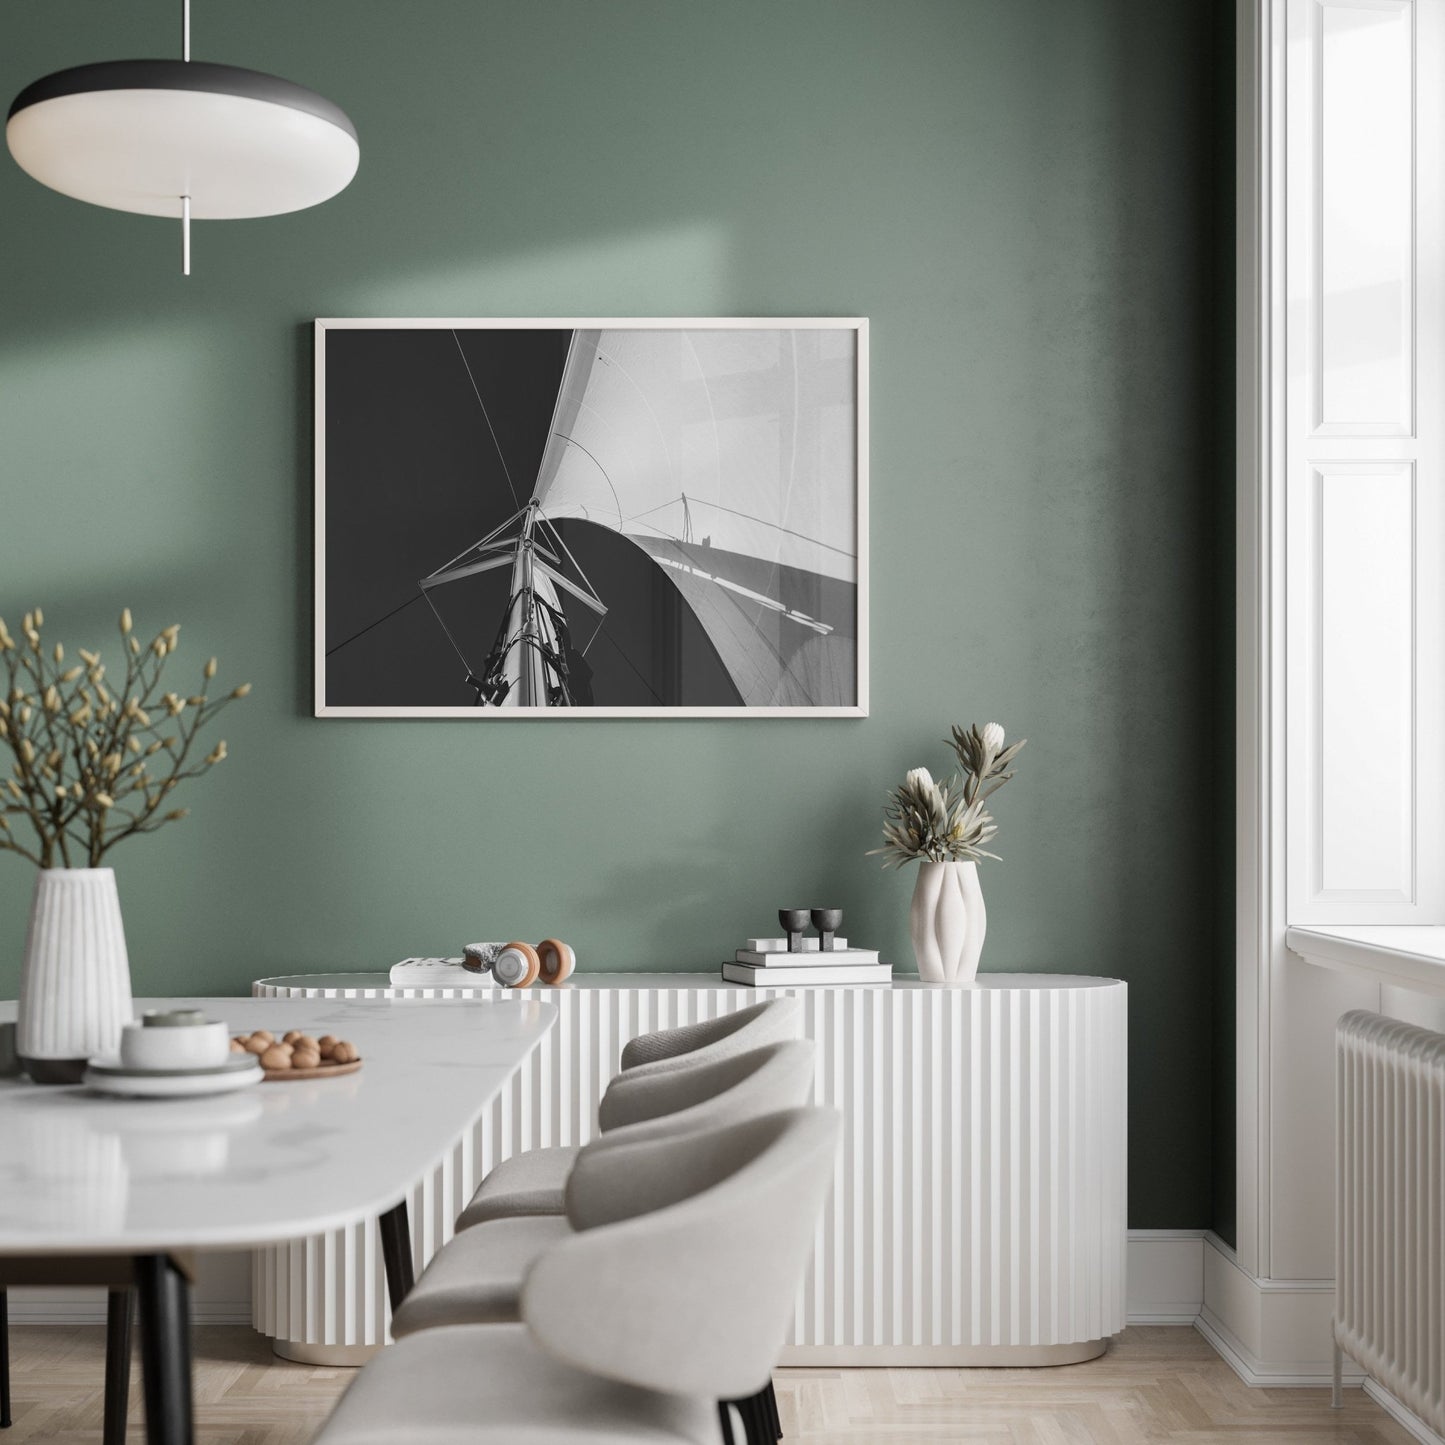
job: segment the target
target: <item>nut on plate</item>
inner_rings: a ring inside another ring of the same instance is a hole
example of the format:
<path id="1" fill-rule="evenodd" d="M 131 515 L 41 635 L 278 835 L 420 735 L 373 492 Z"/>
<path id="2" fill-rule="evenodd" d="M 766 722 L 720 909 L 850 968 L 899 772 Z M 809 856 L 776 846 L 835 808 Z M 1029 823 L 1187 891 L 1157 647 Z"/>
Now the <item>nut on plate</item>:
<path id="1" fill-rule="evenodd" d="M 272 1073 L 293 1070 L 298 1072 L 357 1062 L 361 1055 L 353 1044 L 328 1034 L 317 1039 L 301 1030 L 288 1030 L 279 1042 L 268 1030 L 258 1030 L 248 1035 L 236 1035 L 231 1042 L 232 1052 L 248 1052 L 258 1055 L 261 1066 Z"/>

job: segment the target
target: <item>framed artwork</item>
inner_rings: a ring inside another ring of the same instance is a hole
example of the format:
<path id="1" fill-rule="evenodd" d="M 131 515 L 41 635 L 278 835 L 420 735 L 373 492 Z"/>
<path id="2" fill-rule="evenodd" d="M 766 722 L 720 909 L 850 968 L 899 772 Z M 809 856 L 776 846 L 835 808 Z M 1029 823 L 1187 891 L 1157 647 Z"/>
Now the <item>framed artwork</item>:
<path id="1" fill-rule="evenodd" d="M 316 576 L 315 686 L 317 716 L 466 718 L 867 716 L 867 321 L 862 319 L 494 320 L 429 319 L 318 319 L 315 344 Z"/>

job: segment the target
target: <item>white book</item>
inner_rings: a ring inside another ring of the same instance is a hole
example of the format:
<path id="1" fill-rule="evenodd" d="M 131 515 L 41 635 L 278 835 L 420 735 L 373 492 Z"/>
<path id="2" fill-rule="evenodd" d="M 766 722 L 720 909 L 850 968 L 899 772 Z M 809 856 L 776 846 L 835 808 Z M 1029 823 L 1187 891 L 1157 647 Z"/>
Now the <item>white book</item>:
<path id="1" fill-rule="evenodd" d="M 723 979 L 729 982 L 753 986 L 889 984 L 892 978 L 892 965 L 884 963 L 865 965 L 847 965 L 835 968 L 810 966 L 791 967 L 783 966 L 766 966 L 724 962 L 721 967 Z"/>
<path id="2" fill-rule="evenodd" d="M 477 973 L 465 968 L 463 958 L 414 957 L 405 959 L 392 966 L 389 976 L 391 985 L 424 988 L 440 987 L 449 988 L 495 988 L 497 984 L 490 973 Z"/>
<path id="3" fill-rule="evenodd" d="M 796 967 L 807 968 L 852 966 L 878 964 L 880 960 L 878 950 L 835 948 L 827 952 L 812 950 L 802 953 L 785 953 L 739 949 L 734 956 L 737 963 L 767 967 Z"/>
<path id="4" fill-rule="evenodd" d="M 789 941 L 785 938 L 751 938 L 744 941 L 744 948 L 749 951 L 759 953 L 787 953 Z M 801 952 L 819 952 L 820 939 L 815 936 L 806 936 L 800 939 Z M 843 949 L 847 947 L 847 939 L 837 935 L 834 939 L 835 949 Z"/>

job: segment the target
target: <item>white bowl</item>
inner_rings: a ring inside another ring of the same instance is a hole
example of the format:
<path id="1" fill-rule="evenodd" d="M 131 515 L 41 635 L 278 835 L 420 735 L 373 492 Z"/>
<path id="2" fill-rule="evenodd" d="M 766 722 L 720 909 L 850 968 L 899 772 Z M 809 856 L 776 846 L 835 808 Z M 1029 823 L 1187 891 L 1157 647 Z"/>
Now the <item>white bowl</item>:
<path id="1" fill-rule="evenodd" d="M 229 1035 L 224 1022 L 188 1023 L 176 1026 L 147 1025 L 144 1020 L 130 1022 L 123 1027 L 120 1044 L 120 1058 L 125 1068 L 167 1070 L 213 1067 L 225 1064 L 229 1055 Z"/>

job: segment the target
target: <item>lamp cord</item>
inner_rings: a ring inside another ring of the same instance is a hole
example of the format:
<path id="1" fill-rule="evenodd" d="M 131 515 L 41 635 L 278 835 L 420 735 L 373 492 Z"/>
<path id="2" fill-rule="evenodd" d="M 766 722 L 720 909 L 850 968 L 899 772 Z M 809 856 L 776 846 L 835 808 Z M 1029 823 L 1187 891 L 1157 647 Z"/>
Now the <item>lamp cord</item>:
<path id="1" fill-rule="evenodd" d="M 190 241 L 191 197 L 187 194 L 182 196 L 182 262 L 183 276 L 190 276 Z M 191 52 L 190 0 L 182 0 L 182 40 L 183 62 L 190 63 Z"/>

